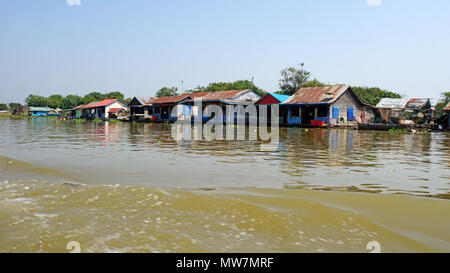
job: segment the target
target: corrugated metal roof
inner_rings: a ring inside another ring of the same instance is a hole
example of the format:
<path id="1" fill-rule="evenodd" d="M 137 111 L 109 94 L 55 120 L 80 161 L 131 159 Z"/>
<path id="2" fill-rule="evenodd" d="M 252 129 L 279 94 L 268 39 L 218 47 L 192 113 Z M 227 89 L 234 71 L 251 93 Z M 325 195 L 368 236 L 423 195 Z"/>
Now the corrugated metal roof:
<path id="1" fill-rule="evenodd" d="M 408 99 L 406 98 L 382 98 L 378 104 L 375 106 L 378 108 L 384 108 L 401 109 L 405 108 L 407 103 L 408 103 Z"/>
<path id="2" fill-rule="evenodd" d="M 102 107 L 107 106 L 117 101 L 121 101 L 118 99 L 107 99 L 97 102 L 93 102 L 87 105 L 83 106 L 83 108 L 89 108 Z"/>
<path id="3" fill-rule="evenodd" d="M 52 110 L 51 108 L 47 107 L 29 107 L 29 111 L 44 112 L 48 112 Z"/>
<path id="4" fill-rule="evenodd" d="M 93 101 L 95 102 L 92 102 L 88 104 L 82 106 L 81 108 L 84 109 L 93 108 L 95 104 L 100 103 L 97 101 Z"/>
<path id="5" fill-rule="evenodd" d="M 444 106 L 444 110 L 449 111 L 450 111 L 450 101 L 445 108 Z"/>
<path id="6" fill-rule="evenodd" d="M 143 105 L 148 106 L 152 104 L 155 99 L 152 97 L 148 97 L 136 96 L 135 98 Z"/>
<path id="7" fill-rule="evenodd" d="M 327 103 L 331 103 L 334 101 L 347 90 L 351 87 L 348 85 L 338 85 L 334 86 L 314 87 L 300 88 L 296 93 L 284 102 L 283 104 L 306 104 Z"/>
<path id="8" fill-rule="evenodd" d="M 185 99 L 192 99 L 200 97 L 202 97 L 209 94 L 211 92 L 199 92 L 195 93 L 186 93 L 176 96 L 171 96 L 161 97 L 156 99 L 151 102 L 154 104 L 173 103 L 177 103 Z"/>
<path id="9" fill-rule="evenodd" d="M 202 100 L 205 101 L 210 101 L 227 100 L 232 99 L 241 95 L 252 90 L 248 89 L 246 90 L 233 90 L 221 91 L 211 92 L 208 94 L 202 97 Z"/>
<path id="10" fill-rule="evenodd" d="M 275 93 L 269 93 L 271 96 L 275 98 L 281 103 L 285 102 L 285 101 L 291 97 L 292 96 L 286 95 Z"/>

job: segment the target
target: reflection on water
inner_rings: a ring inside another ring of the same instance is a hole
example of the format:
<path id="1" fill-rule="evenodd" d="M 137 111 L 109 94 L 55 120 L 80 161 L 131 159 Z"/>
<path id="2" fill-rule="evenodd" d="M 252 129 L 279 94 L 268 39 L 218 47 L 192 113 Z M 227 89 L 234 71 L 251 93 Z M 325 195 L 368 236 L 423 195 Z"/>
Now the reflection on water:
<path id="1" fill-rule="evenodd" d="M 450 205 L 450 137 L 450 133 L 399 134 L 369 131 L 281 128 L 279 145 L 267 149 L 268 141 L 174 141 L 171 136 L 171 124 L 101 123 L 33 119 L 29 120 L 0 120 L 0 252 L 65 252 L 67 241 L 79 241 L 83 252 L 193 252 L 206 251 L 229 252 L 367 252 L 366 243 L 375 240 L 379 241 L 383 251 L 394 252 L 450 251 Z"/>
<path id="2" fill-rule="evenodd" d="M 140 185 L 169 188 L 262 187 L 266 188 L 311 189 L 401 193 L 449 198 L 450 166 L 450 133 L 432 133 L 402 134 L 385 132 L 348 130 L 281 128 L 279 144 L 273 150 L 263 148 L 269 142 L 257 141 L 193 140 L 174 141 L 171 136 L 171 124 L 137 123 L 98 123 L 34 119 L 30 120 L 0 120 L 0 145 L 1 155 L 64 172 L 81 182 L 89 184 L 109 184 Z"/>

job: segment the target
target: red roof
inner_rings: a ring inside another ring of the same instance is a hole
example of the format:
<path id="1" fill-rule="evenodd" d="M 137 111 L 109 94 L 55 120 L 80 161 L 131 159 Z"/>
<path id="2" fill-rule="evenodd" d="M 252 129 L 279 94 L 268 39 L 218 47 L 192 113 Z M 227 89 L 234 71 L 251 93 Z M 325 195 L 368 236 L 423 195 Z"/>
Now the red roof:
<path id="1" fill-rule="evenodd" d="M 177 103 L 187 98 L 191 98 L 192 99 L 205 96 L 206 95 L 210 93 L 208 92 L 199 92 L 197 93 L 186 93 L 176 96 L 171 96 L 161 97 L 156 99 L 152 101 L 153 104 L 172 103 Z"/>
<path id="2" fill-rule="evenodd" d="M 70 110 L 75 110 L 82 109 L 84 105 L 79 105 L 75 107 Z"/>
<path id="3" fill-rule="evenodd" d="M 93 102 L 87 105 L 83 106 L 83 108 L 91 108 L 107 106 L 115 102 L 116 101 L 118 101 L 118 99 L 107 99 L 99 102 Z"/>
<path id="4" fill-rule="evenodd" d="M 88 104 L 82 106 L 81 108 L 86 109 L 96 107 L 92 105 L 94 105 L 98 103 L 99 102 L 92 102 Z"/>
<path id="5" fill-rule="evenodd" d="M 123 109 L 124 108 L 113 108 L 109 109 L 108 113 L 117 113 Z"/>
<path id="6" fill-rule="evenodd" d="M 406 108 L 421 108 L 426 105 L 429 101 L 429 99 L 427 98 L 413 98 L 408 101 L 406 105 Z"/>

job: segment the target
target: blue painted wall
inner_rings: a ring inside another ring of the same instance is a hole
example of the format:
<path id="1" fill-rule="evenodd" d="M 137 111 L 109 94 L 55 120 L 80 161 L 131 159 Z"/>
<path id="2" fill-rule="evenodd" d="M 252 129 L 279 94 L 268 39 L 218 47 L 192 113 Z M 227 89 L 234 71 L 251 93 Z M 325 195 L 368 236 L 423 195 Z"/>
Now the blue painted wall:
<path id="1" fill-rule="evenodd" d="M 42 116 L 46 116 L 48 112 L 38 111 L 36 112 L 31 112 L 31 116 L 38 116 L 38 117 Z"/>
<path id="2" fill-rule="evenodd" d="M 302 121 L 301 120 L 301 116 L 293 116 L 293 111 L 291 107 L 289 107 L 288 110 L 288 125 L 301 125 Z"/>

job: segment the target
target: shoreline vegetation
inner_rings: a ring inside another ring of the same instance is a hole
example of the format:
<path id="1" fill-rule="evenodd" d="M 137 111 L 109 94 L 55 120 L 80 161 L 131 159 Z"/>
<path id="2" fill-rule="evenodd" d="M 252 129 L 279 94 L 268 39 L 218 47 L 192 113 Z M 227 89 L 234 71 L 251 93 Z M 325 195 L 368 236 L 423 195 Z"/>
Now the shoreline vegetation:
<path id="1" fill-rule="evenodd" d="M 77 119 L 67 118 L 56 116 L 37 116 L 15 115 L 4 115 L 0 116 L 0 120 L 11 119 L 16 120 L 21 119 L 25 120 L 38 119 L 49 120 L 68 121 L 78 123 L 88 122 L 97 123 L 107 122 L 110 123 L 141 123 L 143 122 L 123 120 L 113 119 L 105 120 L 97 118 L 92 120 L 81 118 Z M 429 133 L 435 131 L 441 132 L 441 130 L 434 130 L 427 128 L 395 128 L 395 127 L 382 131 L 386 131 L 393 134 L 421 133 Z M 340 129 L 356 129 L 351 126 L 333 127 L 313 127 L 311 128 L 292 125 L 294 126 L 281 126 L 279 127 L 299 128 L 303 129 L 308 130 L 312 129 L 325 130 L 329 128 Z M 170 122 L 165 122 L 170 124 Z"/>
<path id="2" fill-rule="evenodd" d="M 77 93 L 64 96 L 59 94 L 54 94 L 47 97 L 31 94 L 25 99 L 25 105 L 13 102 L 8 104 L 0 103 L 0 110 L 10 111 L 6 114 L 0 115 L 0 119 L 8 115 L 12 118 L 33 118 L 26 116 L 28 107 L 46 107 L 66 111 L 71 110 L 81 105 L 87 105 L 90 103 L 107 99 L 117 99 L 127 104 L 131 102 L 132 98 L 125 98 L 124 94 L 118 91 L 114 91 L 110 92 L 106 91 L 103 93 L 95 91 L 82 96 Z M 334 84 L 322 82 L 315 78 L 310 80 L 311 73 L 303 68 L 304 64 L 298 66 L 294 66 L 288 67 L 280 71 L 281 76 L 279 80 L 279 91 L 273 91 L 276 93 L 291 96 L 303 87 L 321 87 L 334 85 Z M 229 90 L 252 90 L 262 97 L 269 92 L 262 89 L 255 85 L 253 80 L 240 80 L 232 82 L 216 82 L 210 83 L 206 86 L 202 86 L 198 85 L 196 88 L 183 90 L 183 93 L 213 92 Z M 378 87 L 356 86 L 350 86 L 361 102 L 374 107 L 382 98 L 401 98 L 406 96 L 398 93 L 382 89 Z M 450 101 L 450 92 L 443 92 L 440 99 L 435 105 L 434 118 L 444 117 L 446 115 L 444 108 Z M 162 87 L 156 93 L 155 98 L 170 96 L 176 96 L 180 95 L 177 87 Z M 385 128 L 392 132 L 401 133 L 401 128 Z M 58 117 L 44 117 L 48 119 L 55 119 Z M 94 120 L 94 122 L 99 122 L 103 120 Z M 108 122 L 120 122 L 110 120 Z"/>

